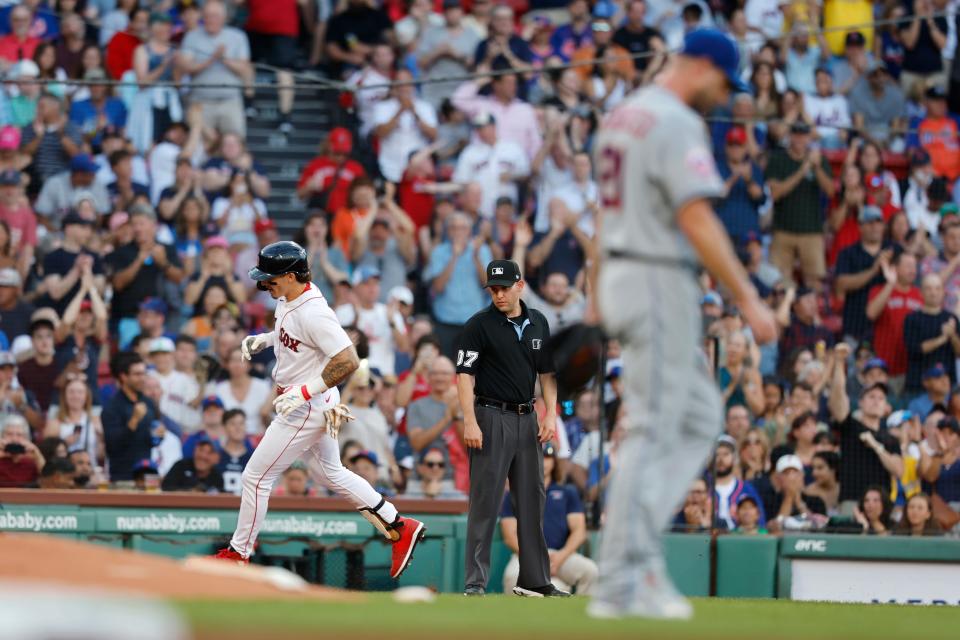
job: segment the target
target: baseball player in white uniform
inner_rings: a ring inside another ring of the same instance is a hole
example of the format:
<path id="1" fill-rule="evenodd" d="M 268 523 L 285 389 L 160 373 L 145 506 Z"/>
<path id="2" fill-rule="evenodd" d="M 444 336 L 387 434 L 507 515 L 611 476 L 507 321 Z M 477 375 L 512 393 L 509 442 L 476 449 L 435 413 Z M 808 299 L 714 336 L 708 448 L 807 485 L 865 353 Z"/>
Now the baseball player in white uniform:
<path id="1" fill-rule="evenodd" d="M 258 265 L 250 270 L 250 276 L 277 301 L 274 332 L 245 337 L 240 348 L 245 359 L 269 346 L 275 347 L 276 365 L 273 372 L 279 394 L 273 403 L 277 414 L 243 471 L 241 504 L 237 527 L 229 546 L 221 550 L 215 557 L 246 564 L 254 550 L 257 537 L 268 508 L 268 500 L 275 482 L 286 469 L 306 452 L 315 457 L 322 483 L 355 505 L 363 516 L 393 543 L 391 577 L 397 578 L 409 565 L 414 549 L 425 533 L 424 523 L 403 516 L 363 479 L 342 466 L 336 436 L 342 421 L 353 418 L 341 403 L 337 386 L 358 367 L 359 361 L 355 348 L 323 296 L 311 282 L 306 250 L 294 242 L 282 241 L 265 246 L 259 253 Z"/>
<path id="2" fill-rule="evenodd" d="M 714 165 L 707 129 L 697 110 L 705 112 L 728 100 L 730 88 L 739 88 L 736 44 L 714 28 L 688 32 L 683 47 L 652 85 L 638 91 L 605 117 L 595 147 L 602 216 L 600 238 L 602 256 L 598 287 L 598 303 L 608 334 L 623 341 L 624 400 L 630 425 L 619 447 L 608 498 L 600 557 L 600 579 L 587 612 L 596 617 L 635 616 L 682 619 L 692 616 L 692 606 L 677 592 L 667 574 L 661 546 L 661 534 L 678 507 L 691 481 L 701 472 L 722 425 L 721 398 L 703 357 L 697 274 L 700 262 L 731 294 L 761 344 L 776 337 L 772 313 L 759 300 L 708 200 L 722 195 L 723 184 Z"/>

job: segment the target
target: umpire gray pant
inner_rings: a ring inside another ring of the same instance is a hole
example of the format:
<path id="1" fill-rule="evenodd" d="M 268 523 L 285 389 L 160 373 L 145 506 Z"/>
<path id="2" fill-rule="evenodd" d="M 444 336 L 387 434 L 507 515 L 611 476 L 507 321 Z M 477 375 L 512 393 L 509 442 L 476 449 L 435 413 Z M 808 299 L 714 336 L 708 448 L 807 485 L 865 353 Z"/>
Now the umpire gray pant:
<path id="1" fill-rule="evenodd" d="M 517 584 L 522 587 L 535 588 L 550 585 L 549 555 L 543 533 L 542 522 L 545 501 L 542 449 L 538 439 L 538 425 L 536 413 L 522 415 L 477 405 L 475 410 L 482 437 L 482 449 L 470 449 L 470 489 L 466 547 L 465 586 L 486 589 L 489 576 L 491 545 L 504 493 L 505 481 L 509 477 L 513 510 L 516 516 L 520 566 Z"/>

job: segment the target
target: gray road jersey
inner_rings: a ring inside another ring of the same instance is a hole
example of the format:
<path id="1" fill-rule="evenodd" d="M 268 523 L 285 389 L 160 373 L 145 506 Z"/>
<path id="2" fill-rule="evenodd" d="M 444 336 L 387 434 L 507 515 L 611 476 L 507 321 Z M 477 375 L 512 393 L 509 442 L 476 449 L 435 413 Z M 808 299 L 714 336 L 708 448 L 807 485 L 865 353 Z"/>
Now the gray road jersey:
<path id="1" fill-rule="evenodd" d="M 672 93 L 655 85 L 640 90 L 623 102 L 604 119 L 595 146 L 595 161 L 603 218 L 600 242 L 604 253 L 624 252 L 661 260 L 696 264 L 695 255 L 676 223 L 676 214 L 683 205 L 695 199 L 721 197 L 723 182 L 716 169 L 707 128 L 701 117 Z"/>

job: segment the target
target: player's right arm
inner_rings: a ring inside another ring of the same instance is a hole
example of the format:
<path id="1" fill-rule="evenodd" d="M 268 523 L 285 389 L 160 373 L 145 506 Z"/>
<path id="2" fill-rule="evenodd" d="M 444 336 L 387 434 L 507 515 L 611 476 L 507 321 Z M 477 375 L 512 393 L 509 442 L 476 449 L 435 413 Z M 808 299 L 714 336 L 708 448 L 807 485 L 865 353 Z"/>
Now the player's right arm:
<path id="1" fill-rule="evenodd" d="M 677 213 L 678 226 L 687 238 L 706 268 L 733 296 L 752 329 L 758 345 L 770 342 L 776 338 L 776 326 L 772 312 L 760 299 L 743 266 L 736 256 L 725 229 L 720 222 L 706 199 L 701 198 L 686 202 Z"/>
<path id="2" fill-rule="evenodd" d="M 360 361 L 355 347 L 351 344 L 332 357 L 327 364 L 321 375 L 323 382 L 328 389 L 337 386 L 342 382 L 359 367 Z"/>

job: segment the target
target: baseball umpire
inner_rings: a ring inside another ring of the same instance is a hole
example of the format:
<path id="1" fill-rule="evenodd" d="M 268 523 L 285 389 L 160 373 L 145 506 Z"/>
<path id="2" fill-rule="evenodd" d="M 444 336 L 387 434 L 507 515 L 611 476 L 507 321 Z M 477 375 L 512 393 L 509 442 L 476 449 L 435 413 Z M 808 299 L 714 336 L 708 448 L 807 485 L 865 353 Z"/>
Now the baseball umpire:
<path id="1" fill-rule="evenodd" d="M 525 305 L 520 299 L 524 286 L 518 265 L 510 260 L 494 260 L 487 265 L 486 276 L 492 304 L 472 317 L 465 325 L 459 339 L 457 358 L 457 379 L 460 403 L 464 414 L 464 439 L 470 453 L 470 488 L 466 551 L 465 595 L 484 595 L 488 580 L 492 539 L 507 477 L 510 481 L 513 511 L 517 516 L 520 570 L 514 594 L 531 597 L 564 597 L 570 595 L 555 588 L 550 581 L 550 561 L 542 527 L 544 503 L 542 443 L 552 439 L 555 433 L 557 395 L 553 361 L 548 349 L 549 327 L 543 315 Z M 539 427 L 534 407 L 535 384 L 538 376 L 548 413 Z"/>

